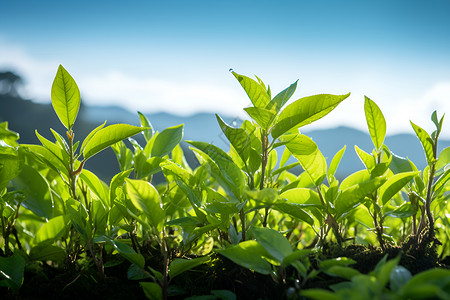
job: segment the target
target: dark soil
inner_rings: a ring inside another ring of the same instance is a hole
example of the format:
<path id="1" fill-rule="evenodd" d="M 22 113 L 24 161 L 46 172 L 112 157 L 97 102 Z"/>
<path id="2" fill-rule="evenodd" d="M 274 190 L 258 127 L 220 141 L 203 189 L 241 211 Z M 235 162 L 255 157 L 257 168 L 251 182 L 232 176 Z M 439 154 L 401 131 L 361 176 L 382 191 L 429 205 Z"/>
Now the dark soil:
<path id="1" fill-rule="evenodd" d="M 210 295 L 211 290 L 227 290 L 233 292 L 240 299 L 286 299 L 300 289 L 311 288 L 320 288 L 327 289 L 332 285 L 343 281 L 343 279 L 329 276 L 323 273 L 305 282 L 298 278 L 293 268 L 286 268 L 283 281 L 269 276 L 262 275 L 239 266 L 221 255 L 213 254 L 211 262 L 179 275 L 170 282 L 169 289 L 169 299 L 184 299 L 190 296 L 201 295 Z M 104 269 L 106 277 L 103 283 L 99 282 L 98 274 L 92 262 L 86 261 L 84 266 L 79 266 L 70 270 L 53 267 L 41 262 L 33 264 L 27 264 L 23 286 L 16 295 L 11 293 L 5 288 L 0 286 L 0 299 L 146 299 L 142 289 L 137 281 L 127 279 L 127 273 L 130 262 L 124 261 Z M 400 264 L 409 270 L 413 275 L 435 267 L 450 268 L 448 256 L 440 261 L 436 252 L 436 241 L 430 240 L 425 236 L 419 246 L 415 243 L 415 236 L 398 246 L 388 245 L 384 251 L 377 247 L 352 244 L 343 247 L 336 244 L 325 244 L 320 254 L 316 254 L 310 257 L 311 265 L 309 270 L 318 269 L 318 260 L 342 257 L 349 257 L 357 262 L 350 266 L 365 274 L 373 270 L 380 260 L 387 254 L 389 260 L 401 255 Z M 148 265 L 162 267 L 162 261 L 158 249 L 154 248 L 146 254 Z"/>

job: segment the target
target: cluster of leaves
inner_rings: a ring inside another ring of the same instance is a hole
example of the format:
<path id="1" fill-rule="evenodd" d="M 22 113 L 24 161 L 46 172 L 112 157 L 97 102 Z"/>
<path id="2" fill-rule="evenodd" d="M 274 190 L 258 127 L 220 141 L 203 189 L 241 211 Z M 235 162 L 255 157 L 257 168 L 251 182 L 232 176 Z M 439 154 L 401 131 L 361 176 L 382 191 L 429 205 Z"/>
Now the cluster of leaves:
<path id="1" fill-rule="evenodd" d="M 410 122 L 424 149 L 428 166 L 420 172 L 413 163 L 392 153 L 384 143 L 386 124 L 381 110 L 371 99 L 365 98 L 365 113 L 374 148 L 371 154 L 354 147 L 365 168 L 339 181 L 336 177 L 337 168 L 346 149 L 341 149 L 328 163 L 313 140 L 300 132 L 300 128 L 324 117 L 350 95 L 323 94 L 301 98 L 286 105 L 296 89 L 297 81 L 272 98 L 270 87 L 257 80 L 232 72 L 251 100 L 252 106 L 244 109 L 252 120 L 245 120 L 239 128 L 232 127 L 217 115 L 218 124 L 230 143 L 229 153 L 206 142 L 188 141 L 200 164 L 194 168 L 187 164 L 180 143 L 183 138 L 183 125 L 175 126 L 156 133 L 147 118 L 139 112 L 141 127 L 124 124 L 105 126 L 106 122 L 94 129 L 82 142 L 76 141 L 73 129 L 80 104 L 80 94 L 74 78 L 60 65 L 52 87 L 52 104 L 57 115 L 67 129 L 66 138 L 52 129 L 54 143 L 35 132 L 42 145 L 17 144 L 19 135 L 7 129 L 7 123 L 0 123 L 0 210 L 2 232 L 0 266 L 1 284 L 16 292 L 21 288 L 26 263 L 37 262 L 76 269 L 80 260 L 89 260 L 97 270 L 97 280 L 101 282 L 108 276 L 107 267 L 113 259 L 129 262 L 128 279 L 139 281 L 148 299 L 163 299 L 186 291 L 169 287 L 176 276 L 211 261 L 212 254 L 216 253 L 245 268 L 271 277 L 279 284 L 286 283 L 286 269 L 293 269 L 299 289 L 290 292 L 296 297 L 303 295 L 319 299 L 323 295 L 340 298 L 355 293 L 363 287 L 381 296 L 390 277 L 391 287 L 400 288 L 399 297 L 412 295 L 409 287 L 417 287 L 418 276 L 428 278 L 421 295 L 450 296 L 449 282 L 429 279 L 443 275 L 450 277 L 449 271 L 441 270 L 425 275 L 414 276 L 397 266 L 398 260 L 381 262 L 374 272 L 366 275 L 348 267 L 353 261 L 342 257 L 321 261 L 318 269 L 312 267 L 310 258 L 320 252 L 326 243 L 336 243 L 343 247 L 350 241 L 378 245 L 384 250 L 389 246 L 408 240 L 412 247 L 426 247 L 443 239 L 442 254 L 448 252 L 448 202 L 450 187 L 450 148 L 437 152 L 437 145 L 443 122 L 434 112 L 431 118 L 437 128 L 431 135 L 415 124 Z M 107 185 L 85 167 L 87 160 L 108 147 L 113 148 L 121 170 Z M 352 280 L 333 288 L 336 293 L 315 290 L 305 291 L 300 287 L 321 274 L 330 274 Z M 235 296 L 231 291 L 213 290 L 210 297 L 232 300 Z M 162 172 L 165 182 L 157 185 L 152 184 L 153 175 Z M 143 133 L 145 144 L 141 144 L 131 137 Z M 297 166 L 304 170 L 299 176 L 291 172 Z M 151 259 L 157 251 L 157 263 Z M 442 229 L 436 237 L 435 228 Z"/>

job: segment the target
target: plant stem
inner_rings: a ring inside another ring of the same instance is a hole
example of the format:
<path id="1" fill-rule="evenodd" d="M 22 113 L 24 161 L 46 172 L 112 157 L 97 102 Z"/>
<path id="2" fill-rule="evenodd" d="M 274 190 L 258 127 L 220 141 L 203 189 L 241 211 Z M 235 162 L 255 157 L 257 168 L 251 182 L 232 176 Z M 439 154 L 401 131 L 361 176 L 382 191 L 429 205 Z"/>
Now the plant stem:
<path id="1" fill-rule="evenodd" d="M 239 213 L 240 218 L 241 222 L 242 234 L 242 241 L 245 241 L 246 239 L 246 221 L 245 219 L 246 217 L 244 212 L 242 208 Z"/>
<path id="2" fill-rule="evenodd" d="M 169 263 L 168 250 L 167 243 L 165 239 L 164 233 L 163 233 L 161 249 L 163 257 L 163 281 L 161 284 L 162 292 L 162 296 L 163 300 L 166 300 L 168 296 L 168 269 Z"/>
<path id="3" fill-rule="evenodd" d="M 100 282 L 102 282 L 103 283 L 105 279 L 104 271 L 104 267 L 102 259 L 99 260 L 96 256 L 93 250 L 93 247 L 91 241 L 88 241 L 88 247 L 91 255 L 98 270 L 100 278 Z"/>
<path id="4" fill-rule="evenodd" d="M 436 170 L 435 169 L 435 163 L 433 162 L 430 169 L 428 181 L 427 193 L 426 204 L 425 209 L 426 207 L 426 213 L 428 220 L 429 224 L 429 228 L 431 236 L 434 237 L 434 220 L 433 216 L 431 212 L 431 208 L 430 208 L 432 200 L 432 190 L 434 175 Z"/>
<path id="5" fill-rule="evenodd" d="M 266 167 L 268 159 L 268 137 L 265 133 L 265 131 L 261 131 L 261 138 L 262 154 L 261 159 L 262 157 L 261 166 L 261 171 L 260 190 L 264 189 L 265 173 Z"/>
<path id="6" fill-rule="evenodd" d="M 74 157 L 73 144 L 74 134 L 72 130 L 68 131 L 67 132 L 68 141 L 69 147 L 69 160 L 70 158 L 69 165 L 69 174 L 70 192 L 73 199 L 76 199 L 76 176 L 74 173 L 74 161 L 75 163 Z"/>

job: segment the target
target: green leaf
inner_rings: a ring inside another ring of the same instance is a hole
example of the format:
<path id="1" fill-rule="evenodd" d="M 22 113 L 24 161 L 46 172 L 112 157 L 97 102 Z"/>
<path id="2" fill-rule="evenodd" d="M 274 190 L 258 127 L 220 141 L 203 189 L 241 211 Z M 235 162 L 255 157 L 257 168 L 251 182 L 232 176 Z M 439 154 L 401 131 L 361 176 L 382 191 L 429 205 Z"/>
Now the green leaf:
<path id="1" fill-rule="evenodd" d="M 17 140 L 19 139 L 19 134 L 13 131 L 8 129 L 8 122 L 6 121 L 0 123 L 0 140 L 5 142 L 8 145 L 14 147 L 18 146 Z"/>
<path id="2" fill-rule="evenodd" d="M 338 96 L 336 95 L 324 94 L 311 96 L 299 99 L 286 107 L 280 114 L 277 122 L 274 126 L 272 132 L 272 137 L 275 139 L 281 136 L 281 135 L 294 128 L 298 128 L 311 123 L 323 117 L 333 110 L 335 107 L 350 95 L 350 93 Z"/>
<path id="3" fill-rule="evenodd" d="M 87 137 L 83 140 L 81 147 L 80 152 L 83 153 L 85 148 L 87 144 L 94 135 L 106 125 L 106 120 L 105 122 L 97 127 L 89 133 Z"/>
<path id="4" fill-rule="evenodd" d="M 346 257 L 339 257 L 337 258 L 327 259 L 319 262 L 320 269 L 328 269 L 332 267 L 339 266 L 347 266 L 358 263 L 354 260 Z"/>
<path id="5" fill-rule="evenodd" d="M 154 133 L 154 131 L 153 127 L 148 119 L 145 115 L 138 111 L 139 116 L 140 118 L 141 126 L 150 129 L 147 129 L 142 132 L 144 136 L 146 142 L 148 142 L 152 137 Z"/>
<path id="6" fill-rule="evenodd" d="M 36 129 L 35 133 L 38 138 L 44 147 L 48 149 L 55 157 L 59 159 L 66 169 L 68 169 L 69 160 L 69 156 L 67 152 L 61 146 L 46 139 L 38 133 Z"/>
<path id="7" fill-rule="evenodd" d="M 296 135 L 294 139 L 287 137 L 280 137 L 281 140 L 286 139 L 290 139 L 286 146 L 295 158 L 298 160 L 302 167 L 309 176 L 316 186 L 319 186 L 322 182 L 327 172 L 327 166 L 326 161 L 324 157 L 313 140 L 305 135 Z"/>
<path id="8" fill-rule="evenodd" d="M 435 166 L 436 170 L 439 170 L 444 167 L 448 164 L 450 164 L 450 147 L 447 147 L 441 151 L 439 155 L 438 159 Z"/>
<path id="9" fill-rule="evenodd" d="M 60 247 L 45 243 L 41 244 L 34 247 L 30 250 L 29 259 L 32 261 L 47 261 L 49 260 L 58 263 L 62 263 L 66 257 L 66 252 Z"/>
<path id="10" fill-rule="evenodd" d="M 389 215 L 396 218 L 406 218 L 412 216 L 417 213 L 417 212 L 414 207 L 410 202 L 406 202 L 404 203 L 393 211 L 386 213 Z"/>
<path id="11" fill-rule="evenodd" d="M 109 207 L 111 207 L 115 200 L 117 195 L 117 190 L 118 188 L 122 188 L 125 182 L 125 178 L 128 178 L 131 173 L 134 169 L 128 169 L 130 170 L 120 172 L 113 177 L 110 184 L 109 193 Z"/>
<path id="12" fill-rule="evenodd" d="M 297 80 L 287 88 L 275 96 L 265 108 L 269 110 L 274 110 L 278 113 L 285 104 L 291 97 L 295 91 L 297 86 L 298 80 Z"/>
<path id="13" fill-rule="evenodd" d="M 49 150 L 43 146 L 39 145 L 27 144 L 21 144 L 21 149 L 25 149 L 27 151 L 24 151 L 25 155 L 31 155 L 45 165 L 56 172 L 64 174 L 68 179 L 69 173 L 68 169 L 60 159 Z"/>
<path id="14" fill-rule="evenodd" d="M 249 149 L 251 145 L 249 136 L 245 129 L 241 128 L 234 128 L 225 123 L 220 116 L 216 114 L 216 118 L 222 130 L 222 131 L 235 149 L 244 162 L 246 162 L 249 156 Z"/>
<path id="15" fill-rule="evenodd" d="M 331 267 L 325 271 L 326 274 L 331 275 L 337 276 L 343 278 L 350 280 L 355 276 L 362 274 L 357 270 L 353 268 L 349 267 L 339 266 L 333 266 Z"/>
<path id="16" fill-rule="evenodd" d="M 342 298 L 330 291 L 322 289 L 305 289 L 301 291 L 301 295 L 312 299 L 319 300 L 327 299 L 328 300 L 341 300 Z"/>
<path id="17" fill-rule="evenodd" d="M 232 192 L 237 199 L 239 199 L 242 192 L 245 184 L 245 180 L 241 170 L 233 161 L 231 157 L 222 150 L 214 145 L 203 142 L 186 141 L 190 144 L 199 149 L 202 153 L 206 154 L 211 161 L 217 166 L 217 170 L 210 162 L 211 167 L 211 171 L 213 175 L 219 182 L 222 186 Z M 207 157 L 204 157 L 206 161 Z"/>
<path id="18" fill-rule="evenodd" d="M 170 153 L 175 147 L 177 145 L 181 142 L 183 135 L 183 124 L 167 128 L 164 130 L 156 137 L 151 150 L 151 156 L 156 157 L 162 157 Z"/>
<path id="19" fill-rule="evenodd" d="M 403 172 L 407 172 L 414 171 L 411 165 L 409 160 L 406 158 L 405 158 L 398 156 L 391 152 L 391 156 L 392 158 L 391 162 L 389 166 L 390 170 L 395 174 Z"/>
<path id="20" fill-rule="evenodd" d="M 434 144 L 433 141 L 427 132 L 423 129 L 411 121 L 410 122 L 415 132 L 421 143 L 424 150 L 427 161 L 429 165 L 433 162 L 435 158 L 434 157 L 433 148 Z"/>
<path id="21" fill-rule="evenodd" d="M 254 107 L 258 107 L 262 108 L 266 107 L 269 102 L 270 102 L 270 98 L 266 90 L 259 84 L 254 80 L 246 76 L 237 74 L 236 72 L 232 71 L 232 73 L 239 82 L 244 89 L 254 106 Z"/>
<path id="22" fill-rule="evenodd" d="M 80 97 L 80 92 L 75 81 L 69 73 L 61 66 L 60 64 L 52 86 L 51 95 L 52 105 L 55 111 L 63 125 L 69 130 L 71 130 L 76 119 L 79 110 L 81 98 Z"/>
<path id="23" fill-rule="evenodd" d="M 338 167 L 346 149 L 346 145 L 344 145 L 344 147 L 337 152 L 333 158 L 330 164 L 328 169 L 327 176 L 329 182 L 329 184 L 331 180 L 331 176 L 335 176 L 336 171 Z"/>
<path id="24" fill-rule="evenodd" d="M 156 228 L 163 222 L 165 218 L 165 214 L 162 208 L 160 196 L 158 192 L 154 186 L 150 183 L 146 181 L 140 180 L 135 180 L 126 178 L 125 180 L 127 184 L 127 192 L 134 206 L 142 212 L 148 217 L 151 224 Z"/>
<path id="25" fill-rule="evenodd" d="M 374 157 L 370 154 L 366 152 L 361 149 L 356 145 L 354 147 L 357 154 L 360 159 L 368 171 L 370 172 L 374 169 L 376 165 L 376 161 Z"/>
<path id="26" fill-rule="evenodd" d="M 144 269 L 145 265 L 145 261 L 144 257 L 140 254 L 135 252 L 133 248 L 126 244 L 118 241 L 117 240 L 113 240 L 108 237 L 104 235 L 100 235 L 102 236 L 95 237 L 94 240 L 95 243 L 103 243 L 105 242 L 109 244 L 122 256 L 129 261 L 137 266 L 142 269 Z"/>
<path id="27" fill-rule="evenodd" d="M 22 285 L 24 277 L 25 261 L 23 257 L 16 253 L 11 256 L 7 257 L 0 257 L 0 278 L 4 279 L 0 281 L 0 285 L 5 285 L 9 287 L 14 291 L 18 291 Z"/>
<path id="28" fill-rule="evenodd" d="M 446 170 L 433 185 L 433 189 L 436 197 L 441 191 L 441 190 L 450 179 L 450 168 Z"/>
<path id="29" fill-rule="evenodd" d="M 286 198 L 289 203 L 298 204 L 306 204 L 310 205 L 321 206 L 322 204 L 319 197 L 318 193 L 310 189 L 304 188 L 294 188 L 288 190 L 284 192 L 280 195 L 280 198 Z"/>
<path id="30" fill-rule="evenodd" d="M 287 238 L 277 231 L 266 227 L 260 228 L 256 227 L 252 227 L 251 232 L 255 237 L 257 242 L 262 246 L 263 246 L 266 251 L 281 263 L 285 258 L 293 252 L 292 248 Z"/>
<path id="31" fill-rule="evenodd" d="M 115 154 L 121 171 L 125 171 L 131 169 L 133 166 L 133 154 L 131 150 L 127 147 L 123 141 L 120 141 L 110 146 L 111 147 Z"/>
<path id="32" fill-rule="evenodd" d="M 171 279 L 178 275 L 182 273 L 198 266 L 210 260 L 211 259 L 207 256 L 203 256 L 198 258 L 190 259 L 177 258 L 172 261 L 169 266 L 169 270 L 168 272 Z"/>
<path id="33" fill-rule="evenodd" d="M 80 178 L 89 188 L 102 202 L 105 206 L 109 207 L 109 204 L 107 187 L 104 182 L 103 182 L 93 173 L 86 169 L 83 169 L 80 175 Z"/>
<path id="34" fill-rule="evenodd" d="M 403 299 L 428 299 L 437 298 L 438 294 L 438 291 L 443 292 L 444 289 L 448 291 L 448 286 L 450 283 L 450 270 L 438 268 L 435 268 L 422 272 L 414 276 L 407 282 L 403 285 L 399 293 Z M 431 289 L 428 287 L 433 287 Z"/>
<path id="35" fill-rule="evenodd" d="M 24 207 L 30 210 L 37 215 L 44 218 L 51 219 L 53 212 L 53 202 L 52 197 L 48 183 L 40 173 L 30 166 L 24 165 L 21 172 L 19 176 L 15 177 L 12 181 L 14 186 L 17 190 L 22 190 L 26 196 L 25 201 L 21 203 Z"/>
<path id="36" fill-rule="evenodd" d="M 406 172 L 404 173 L 399 173 L 394 175 L 387 180 L 381 187 L 379 193 L 379 198 L 384 205 L 396 194 L 408 183 L 416 176 L 421 172 Z"/>
<path id="37" fill-rule="evenodd" d="M 142 288 L 147 299 L 154 300 L 161 300 L 163 299 L 162 294 L 162 289 L 160 285 L 156 283 L 152 282 L 139 282 L 139 283 Z"/>
<path id="38" fill-rule="evenodd" d="M 272 111 L 261 107 L 247 107 L 249 108 L 244 108 L 244 112 L 245 110 L 249 116 L 259 125 L 264 129 L 266 130 L 270 127 L 275 116 L 275 112 Z"/>
<path id="39" fill-rule="evenodd" d="M 267 275 L 271 273 L 272 269 L 270 263 L 262 257 L 266 257 L 269 255 L 265 249 L 257 241 L 253 240 L 245 241 L 237 245 L 232 246 L 225 249 L 217 250 L 215 251 L 224 256 L 241 266 L 255 271 L 262 274 Z"/>
<path id="40" fill-rule="evenodd" d="M 343 190 L 341 194 L 338 197 L 335 202 L 335 206 L 338 217 L 339 216 L 349 211 L 354 207 L 358 205 L 363 201 L 365 197 L 372 193 L 380 187 L 386 180 L 384 177 L 377 177 L 365 182 L 359 183 Z"/>
<path id="41" fill-rule="evenodd" d="M 366 170 L 360 170 L 348 176 L 342 181 L 340 185 L 340 189 L 343 190 L 357 184 L 370 180 L 370 175 L 368 171 Z"/>
<path id="42" fill-rule="evenodd" d="M 116 143 L 122 140 L 132 136 L 146 129 L 142 127 L 138 127 L 126 124 L 114 124 L 101 129 L 94 134 L 91 139 L 87 142 L 83 151 L 84 159 L 86 160 L 99 152 Z"/>
<path id="43" fill-rule="evenodd" d="M 11 147 L 0 147 L 0 191 L 8 185 L 11 180 L 20 174 L 22 166 L 22 161 L 19 156 L 17 150 Z"/>
<path id="44" fill-rule="evenodd" d="M 42 225 L 42 226 L 37 232 L 35 236 L 36 242 L 39 243 L 49 240 L 53 241 L 61 237 L 63 234 L 67 229 L 66 227 L 67 223 L 68 223 L 63 215 L 59 216 L 58 216 L 51 219 L 47 222 Z"/>
<path id="45" fill-rule="evenodd" d="M 369 131 L 371 138 L 376 150 L 379 151 L 384 142 L 386 134 L 386 122 L 384 117 L 380 109 L 374 101 L 365 96 L 365 103 L 364 107 L 366 119 Z"/>
<path id="46" fill-rule="evenodd" d="M 299 204 L 284 202 L 278 202 L 274 204 L 274 209 L 289 215 L 297 219 L 305 222 L 312 226 L 314 223 L 314 219 L 302 208 L 306 208 L 307 207 Z"/>

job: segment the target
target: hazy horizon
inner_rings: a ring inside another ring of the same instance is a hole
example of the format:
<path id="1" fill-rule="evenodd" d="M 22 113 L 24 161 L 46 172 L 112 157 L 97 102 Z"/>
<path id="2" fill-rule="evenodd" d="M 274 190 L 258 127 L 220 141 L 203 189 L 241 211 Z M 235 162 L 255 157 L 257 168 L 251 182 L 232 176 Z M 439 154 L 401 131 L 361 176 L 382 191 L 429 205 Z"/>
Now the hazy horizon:
<path id="1" fill-rule="evenodd" d="M 216 113 L 245 118 L 244 108 L 251 102 L 236 80 L 228 71 L 231 67 L 238 73 L 251 77 L 255 74 L 271 87 L 273 96 L 298 79 L 298 88 L 290 102 L 302 97 L 320 93 L 343 94 L 351 92 L 351 96 L 325 118 L 307 128 L 312 129 L 348 126 L 362 130 L 366 128 L 363 106 L 366 95 L 378 104 L 386 117 L 388 134 L 411 133 L 410 119 L 427 130 L 434 128 L 429 116 L 436 108 L 440 116 L 450 110 L 450 0 L 419 1 L 379 1 L 375 2 L 345 1 L 336 2 L 328 0 L 315 2 L 297 1 L 285 1 L 274 4 L 270 1 L 259 1 L 257 5 L 249 1 L 212 2 L 208 1 L 173 1 L 169 3 L 149 1 L 138 1 L 125 5 L 120 1 L 99 2 L 55 3 L 51 1 L 29 2 L 5 2 L 0 4 L 0 9 L 5 12 L 0 20 L 0 70 L 10 70 L 22 76 L 25 81 L 24 97 L 43 103 L 49 103 L 51 86 L 59 63 L 76 79 L 85 105 L 118 105 L 132 112 L 139 110 L 147 113 L 162 112 L 185 116 L 201 112 Z M 443 135 L 450 138 L 450 132 L 444 128 Z"/>

